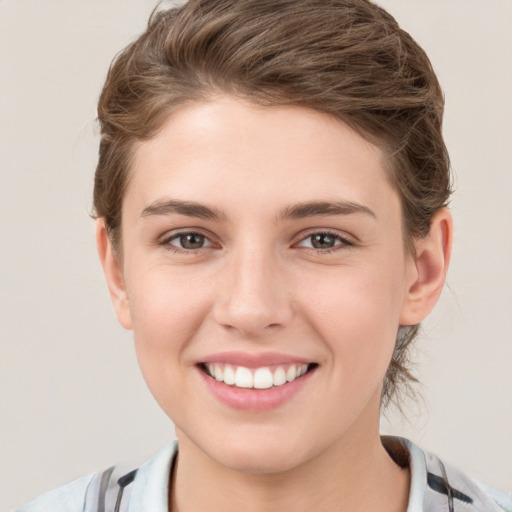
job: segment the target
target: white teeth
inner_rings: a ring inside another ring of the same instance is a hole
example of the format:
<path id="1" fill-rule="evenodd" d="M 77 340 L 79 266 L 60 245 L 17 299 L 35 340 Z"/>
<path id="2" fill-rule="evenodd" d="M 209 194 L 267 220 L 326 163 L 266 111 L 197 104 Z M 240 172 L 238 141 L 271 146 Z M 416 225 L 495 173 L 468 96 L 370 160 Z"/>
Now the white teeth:
<path id="1" fill-rule="evenodd" d="M 279 386 L 286 383 L 287 382 L 286 378 L 286 374 L 283 368 L 282 367 L 278 367 L 275 371 L 273 377 L 273 385 L 275 386 Z"/>
<path id="2" fill-rule="evenodd" d="M 242 367 L 238 367 L 235 374 L 235 386 L 242 388 L 253 388 L 253 376 L 251 372 L 248 368 Z"/>
<path id="3" fill-rule="evenodd" d="M 273 383 L 273 377 L 271 372 L 269 368 L 258 368 L 254 374 L 254 388 L 259 389 L 266 389 L 272 387 Z"/>
<path id="4" fill-rule="evenodd" d="M 262 367 L 252 370 L 248 368 L 240 366 L 236 367 L 228 364 L 220 363 L 207 363 L 206 368 L 209 374 L 218 381 L 233 386 L 241 388 L 267 389 L 273 386 L 280 386 L 288 382 L 291 382 L 305 374 L 308 369 L 308 364 L 292 364 L 286 368 L 282 366 L 277 367 L 272 370 L 268 367 Z"/>
<path id="5" fill-rule="evenodd" d="M 223 381 L 224 379 L 224 372 L 221 366 L 216 364 L 215 366 L 214 364 L 214 376 L 217 381 Z"/>
<path id="6" fill-rule="evenodd" d="M 288 369 L 286 373 L 286 378 L 288 382 L 294 381 L 297 376 L 297 369 L 295 365 L 291 365 Z"/>
<path id="7" fill-rule="evenodd" d="M 224 382 L 229 385 L 234 385 L 236 381 L 235 378 L 235 371 L 232 366 L 228 365 L 226 365 L 224 369 Z"/>

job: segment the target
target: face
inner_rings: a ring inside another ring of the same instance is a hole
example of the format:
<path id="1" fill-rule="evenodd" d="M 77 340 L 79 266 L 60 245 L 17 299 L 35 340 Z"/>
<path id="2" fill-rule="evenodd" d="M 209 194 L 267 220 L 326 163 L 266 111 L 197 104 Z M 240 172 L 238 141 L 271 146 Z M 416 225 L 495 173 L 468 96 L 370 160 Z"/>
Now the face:
<path id="1" fill-rule="evenodd" d="M 302 108 L 256 107 L 225 97 L 212 101 L 185 105 L 172 115 L 157 135 L 137 148 L 123 205 L 122 257 L 119 263 L 119 283 L 111 286 L 118 317 L 124 326 L 133 330 L 140 367 L 154 397 L 175 423 L 180 443 L 193 445 L 205 457 L 226 467 L 255 472 L 284 471 L 333 450 L 357 446 L 378 435 L 379 404 L 382 382 L 389 363 L 400 323 L 408 323 L 410 289 L 418 276 L 417 265 L 404 249 L 400 200 L 385 175 L 383 154 L 345 125 L 321 113 Z"/>

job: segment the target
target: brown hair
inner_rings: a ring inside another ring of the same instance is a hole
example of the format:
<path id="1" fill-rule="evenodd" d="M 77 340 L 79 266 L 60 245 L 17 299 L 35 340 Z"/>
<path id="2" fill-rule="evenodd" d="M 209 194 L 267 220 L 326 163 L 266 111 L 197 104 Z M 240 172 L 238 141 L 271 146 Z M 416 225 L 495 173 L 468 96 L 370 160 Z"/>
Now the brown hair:
<path id="1" fill-rule="evenodd" d="M 388 158 L 389 178 L 401 197 L 405 240 L 411 250 L 411 241 L 428 233 L 434 212 L 446 205 L 451 191 L 449 161 L 441 130 L 444 101 L 442 92 L 427 55 L 387 12 L 366 0 L 191 0 L 181 7 L 154 13 L 145 32 L 116 57 L 109 71 L 98 105 L 101 139 L 94 191 L 95 216 L 104 217 L 114 247 L 119 247 L 122 202 L 129 178 L 131 154 L 136 142 L 148 140 L 157 132 L 171 112 L 186 101 L 205 100 L 220 92 L 260 105 L 303 106 L 327 113 L 345 122 L 368 140 L 383 149 Z M 384 381 L 383 404 L 387 405 L 399 385 L 415 380 L 407 366 L 407 348 L 417 333 L 418 325 L 400 329 L 393 357 Z"/>

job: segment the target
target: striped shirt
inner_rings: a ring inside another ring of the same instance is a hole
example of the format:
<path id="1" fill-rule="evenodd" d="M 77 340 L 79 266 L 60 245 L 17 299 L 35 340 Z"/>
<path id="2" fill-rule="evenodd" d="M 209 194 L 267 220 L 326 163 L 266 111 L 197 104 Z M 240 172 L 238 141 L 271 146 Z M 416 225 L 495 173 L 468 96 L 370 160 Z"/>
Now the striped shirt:
<path id="1" fill-rule="evenodd" d="M 46 493 L 14 512 L 168 512 L 168 485 L 178 449 L 176 440 L 162 449 L 152 458 L 137 469 L 114 466 L 104 471 L 86 476 Z M 456 469 L 442 462 L 438 457 L 422 450 L 407 439 L 389 436 L 383 436 L 382 442 L 388 452 L 399 465 L 409 467 L 411 474 L 411 482 L 407 512 L 512 512 L 512 496 L 489 487 L 472 479 Z"/>

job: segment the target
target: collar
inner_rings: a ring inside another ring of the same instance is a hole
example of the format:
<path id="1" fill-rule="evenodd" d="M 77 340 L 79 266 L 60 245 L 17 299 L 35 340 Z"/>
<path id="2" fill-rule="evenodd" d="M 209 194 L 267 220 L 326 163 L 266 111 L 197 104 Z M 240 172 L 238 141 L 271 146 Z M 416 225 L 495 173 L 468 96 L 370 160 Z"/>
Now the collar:
<path id="1" fill-rule="evenodd" d="M 407 439 L 395 436 L 381 436 L 382 443 L 392 458 L 401 466 L 406 465 L 409 467 L 411 477 L 407 512 L 424 512 L 425 497 L 427 489 L 427 468 L 425 454 L 419 447 Z M 404 457 L 404 451 L 407 461 L 399 460 Z"/>
<path id="2" fill-rule="evenodd" d="M 153 458 L 152 458 L 145 463 L 138 469 L 131 492 L 129 509 L 137 511 L 138 510 L 156 512 L 168 512 L 168 484 L 173 463 L 177 454 L 177 440 L 163 447 Z"/>
<path id="3" fill-rule="evenodd" d="M 392 436 L 382 436 L 382 443 L 392 458 L 400 465 L 409 467 L 411 479 L 407 512 L 421 512 L 457 510 L 461 507 L 468 512 L 484 510 L 491 512 L 512 511 L 512 500 L 509 496 L 477 483 L 457 470 L 443 463 L 432 454 L 427 454 L 412 442 L 404 438 Z M 168 512 L 168 483 L 178 449 L 177 440 L 163 447 L 153 458 L 139 468 L 134 479 L 129 500 L 129 509 L 156 512 Z M 446 491 L 449 487 L 452 495 L 452 505 L 448 506 Z M 443 482 L 446 487 L 440 488 L 438 482 Z"/>

